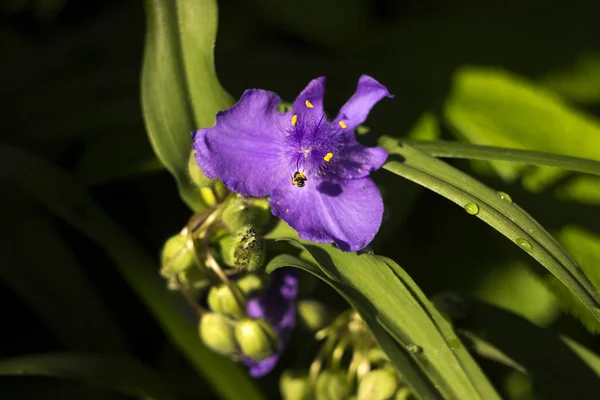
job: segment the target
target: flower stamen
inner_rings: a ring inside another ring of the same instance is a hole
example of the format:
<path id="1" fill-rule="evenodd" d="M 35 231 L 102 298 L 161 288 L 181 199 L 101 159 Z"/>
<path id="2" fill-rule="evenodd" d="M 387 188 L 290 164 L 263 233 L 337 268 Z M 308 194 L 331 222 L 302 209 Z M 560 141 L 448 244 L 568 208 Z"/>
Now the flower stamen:
<path id="1" fill-rule="evenodd" d="M 343 121 L 339 121 L 339 123 L 340 127 L 345 129 L 346 127 L 347 129 L 347 126 L 345 122 Z"/>
<path id="2" fill-rule="evenodd" d="M 333 153 L 332 152 L 328 152 L 324 157 L 324 161 L 328 162 L 332 159 L 333 155 Z"/>
<path id="3" fill-rule="evenodd" d="M 297 115 L 293 115 L 291 121 L 292 125 L 295 126 L 296 126 L 297 120 L 298 120 L 298 116 Z"/>
<path id="4" fill-rule="evenodd" d="M 314 108 L 314 105 L 308 100 L 306 100 L 305 103 L 306 107 L 310 108 Z"/>

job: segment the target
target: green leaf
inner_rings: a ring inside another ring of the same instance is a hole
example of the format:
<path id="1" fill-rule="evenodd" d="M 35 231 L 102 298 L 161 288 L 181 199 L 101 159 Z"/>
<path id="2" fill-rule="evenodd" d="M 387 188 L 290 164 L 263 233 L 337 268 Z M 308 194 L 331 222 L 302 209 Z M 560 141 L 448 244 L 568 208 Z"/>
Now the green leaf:
<path id="1" fill-rule="evenodd" d="M 422 377 L 414 370 L 414 366 L 406 358 L 406 349 L 415 344 L 424 350 L 418 354 L 409 353 L 414 363 L 421 366 L 423 371 L 446 398 L 491 399 L 498 398 L 497 394 L 472 358 L 466 351 L 448 324 L 435 309 L 416 285 L 404 271 L 391 260 L 370 254 L 345 253 L 330 245 L 315 245 L 302 241 L 301 246 L 310 253 L 321 270 L 319 276 L 341 293 L 366 319 L 371 329 L 375 328 L 388 332 L 404 351 L 400 355 L 398 368 L 405 376 L 409 371 L 412 375 L 406 377 L 415 392 L 424 398 L 431 396 L 431 388 L 422 381 Z M 291 264 L 292 260 L 286 260 L 290 266 L 300 266 L 299 262 Z M 279 261 L 281 267 L 286 264 Z"/>
<path id="2" fill-rule="evenodd" d="M 570 342 L 565 343 L 560 337 L 548 330 L 543 329 L 516 315 L 488 304 L 474 300 L 462 299 L 462 306 L 466 311 L 465 315 L 453 320 L 458 329 L 471 333 L 477 337 L 482 338 L 524 368 L 533 380 L 534 384 L 544 397 L 549 395 L 553 398 L 591 398 L 590 394 L 600 392 L 600 381 L 595 373 L 577 353 L 584 351 L 580 349 L 576 352 L 571 349 Z M 585 357 L 593 357 L 588 352 Z"/>
<path id="3" fill-rule="evenodd" d="M 600 176 L 600 161 L 596 161 L 584 158 L 565 156 L 535 151 L 488 146 L 476 145 L 454 142 L 434 141 L 436 142 L 427 142 L 408 140 L 401 140 L 401 143 L 405 143 L 417 149 L 421 150 L 434 157 L 449 158 L 459 158 L 476 160 L 497 161 L 507 161 L 515 163 L 539 166 L 543 166 L 596 175 Z"/>
<path id="4" fill-rule="evenodd" d="M 58 337 L 67 346 L 75 350 L 125 353 L 129 351 L 121 330 L 85 275 L 75 256 L 50 221 L 32 205 L 20 196 L 11 193 L 3 196 L 9 206 L 0 212 L 5 227 L 0 234 L 0 251 L 2 255 L 2 277 L 21 299 L 25 301 L 38 316 Z"/>
<path id="5" fill-rule="evenodd" d="M 173 175 L 177 181 L 181 197 L 193 209 L 202 208 L 202 203 L 188 175 L 187 167 L 192 147 L 191 132 L 204 127 L 213 126 L 217 111 L 230 107 L 233 102 L 229 95 L 222 89 L 216 77 L 213 60 L 213 51 L 217 25 L 217 9 L 215 0 L 146 0 L 147 30 L 142 76 L 142 107 L 147 131 L 153 147 L 159 159 Z"/>
<path id="6" fill-rule="evenodd" d="M 600 101 L 600 54 L 596 53 L 590 53 L 579 56 L 576 60 L 574 64 L 568 68 L 552 72 L 541 78 L 541 82 L 546 87 L 564 97 L 580 103 L 596 103 Z"/>
<path id="7" fill-rule="evenodd" d="M 311 263 L 286 254 L 273 257 L 266 267 L 268 273 L 283 267 L 295 267 L 310 273 L 328 284 L 334 289 L 353 307 L 357 310 L 366 323 L 381 347 L 385 352 L 416 395 L 423 399 L 441 399 L 442 396 L 422 370 L 417 361 L 411 357 L 406 347 L 398 343 L 379 322 L 372 311 L 368 302 L 362 299 L 359 294 L 352 294 L 352 290 L 346 287 L 339 281 L 328 276 L 319 268 Z"/>
<path id="8" fill-rule="evenodd" d="M 600 205 L 600 178 L 592 176 L 574 176 L 556 189 L 556 197 L 563 201 L 574 201 L 590 205 Z"/>
<path id="9" fill-rule="evenodd" d="M 456 73 L 452 92 L 445 105 L 445 116 L 457 133 L 471 143 L 520 149 L 532 149 L 596 160 L 600 160 L 597 150 L 600 146 L 600 125 L 597 120 L 568 106 L 556 95 L 521 78 L 497 69 L 465 67 Z M 514 180 L 522 171 L 522 165 L 492 162 L 494 168 L 505 180 Z M 543 186 L 532 177 L 528 180 L 534 184 L 534 190 Z M 560 174 L 560 171 L 549 172 L 545 171 L 546 175 Z M 555 181 L 546 176 L 543 183 Z"/>
<path id="10" fill-rule="evenodd" d="M 163 380 L 161 376 L 135 360 L 122 356 L 87 354 L 41 354 L 0 360 L 0 375 L 9 376 L 43 376 L 84 382 L 88 384 L 114 390 L 127 395 L 159 400 L 173 400 L 177 398 L 174 393 Z"/>
<path id="11" fill-rule="evenodd" d="M 471 206 L 473 214 L 501 233 L 544 266 L 583 304 L 596 320 L 595 329 L 600 329 L 600 293 L 591 283 L 580 268 L 552 236 L 536 221 L 509 198 L 494 191 L 468 175 L 439 160 L 429 156 L 421 151 L 407 145 L 397 145 L 393 139 L 383 137 L 380 143 L 392 155 L 383 168 L 428 188 L 452 201 L 462 207 Z"/>
<path id="12" fill-rule="evenodd" d="M 13 184 L 94 241 L 105 250 L 127 282 L 145 304 L 169 337 L 179 348 L 192 365 L 209 383 L 216 392 L 226 399 L 261 399 L 262 396 L 256 385 L 239 365 L 212 352 L 203 345 L 197 334 L 197 321 L 191 321 L 186 311 L 187 305 L 179 298 L 168 291 L 164 282 L 159 276 L 156 261 L 147 255 L 130 235 L 119 226 L 63 172 L 39 158 L 9 146 L 0 146 L 0 178 Z M 232 381 L 237 383 L 231 386 Z"/>

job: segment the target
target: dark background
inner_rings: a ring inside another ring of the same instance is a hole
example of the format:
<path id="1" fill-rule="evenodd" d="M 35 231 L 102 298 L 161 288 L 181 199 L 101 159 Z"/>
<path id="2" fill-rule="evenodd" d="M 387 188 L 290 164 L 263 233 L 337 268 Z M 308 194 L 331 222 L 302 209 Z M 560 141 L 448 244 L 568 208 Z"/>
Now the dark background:
<path id="1" fill-rule="evenodd" d="M 548 74 L 572 66 L 578 57 L 600 49 L 600 1 L 578 1 L 374 0 L 314 0 L 296 1 L 266 0 L 219 0 L 219 24 L 215 60 L 220 82 L 236 99 L 249 86 L 270 89 L 291 101 L 310 79 L 322 75 L 328 76 L 327 110 L 336 110 L 353 92 L 359 74 L 370 73 L 397 95 L 394 101 L 384 101 L 374 109 L 368 123 L 376 132 L 403 137 L 424 111 L 439 112 L 456 67 L 467 64 L 500 66 L 533 80 L 540 80 Z M 70 172 L 85 186 L 114 219 L 124 226 L 156 258 L 165 239 L 179 230 L 189 216 L 170 175 L 159 166 L 145 135 L 139 96 L 145 17 L 142 2 L 63 0 L 30 1 L 4 0 L 0 8 L 0 141 L 34 153 Z M 2 233 L 2 275 L 21 270 L 20 285 L 0 280 L 1 332 L 0 357 L 68 349 L 29 299 L 37 296 L 50 302 L 61 293 L 43 291 L 44 283 L 36 271 L 48 271 L 65 262 L 76 264 L 119 325 L 137 358 L 167 375 L 184 394 L 196 398 L 208 393 L 204 383 L 187 367 L 167 342 L 155 322 L 100 249 L 10 185 L 0 185 Z M 493 269 L 509 259 L 526 260 L 525 256 L 477 220 L 468 220 L 444 199 L 416 190 L 412 185 L 395 182 L 394 190 L 407 192 L 379 245 L 378 251 L 397 260 L 429 295 L 446 289 L 473 295 Z M 0 398 L 104 398 L 115 395 L 85 386 L 48 379 L 0 378 Z M 488 183 L 510 192 L 548 228 L 558 227 L 567 219 L 589 226 L 598 215 L 596 208 L 559 204 L 488 177 Z M 571 317 L 559 316 L 551 320 L 552 327 L 599 351 L 600 343 L 589 336 Z M 263 381 L 270 394 L 276 393 L 277 373 Z M 579 105 L 597 116 L 600 106 L 592 103 Z M 110 351 L 99 336 L 97 350 Z"/>

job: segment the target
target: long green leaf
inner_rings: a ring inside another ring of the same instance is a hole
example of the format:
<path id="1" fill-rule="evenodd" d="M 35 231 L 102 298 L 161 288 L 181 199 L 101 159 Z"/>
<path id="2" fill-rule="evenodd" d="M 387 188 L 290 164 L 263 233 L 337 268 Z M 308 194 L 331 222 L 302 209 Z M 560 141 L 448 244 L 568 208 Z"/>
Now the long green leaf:
<path id="1" fill-rule="evenodd" d="M 197 333 L 196 321 L 189 320 L 184 302 L 167 291 L 164 283 L 158 274 L 158 269 L 154 260 L 147 255 L 130 235 L 119 226 L 78 187 L 71 180 L 68 175 L 41 159 L 10 146 L 0 146 L 0 178 L 13 184 L 90 238 L 106 251 L 130 286 L 138 295 L 166 332 L 193 366 L 223 398 L 232 399 L 261 399 L 262 395 L 256 386 L 239 365 L 212 352 L 202 344 Z M 230 385 L 233 380 L 237 385 Z"/>
<path id="2" fill-rule="evenodd" d="M 401 142 L 423 151 L 434 157 L 449 158 L 460 158 L 477 160 L 496 161 L 505 161 L 538 166 L 543 166 L 591 174 L 600 176 L 600 162 L 588 159 L 541 152 L 510 148 L 476 145 L 465 143 L 437 141 L 433 142 L 429 141 L 425 142 L 401 140 Z"/>
<path id="3" fill-rule="evenodd" d="M 545 391 L 544 395 L 553 398 L 572 398 L 583 399 L 596 397 L 600 390 L 600 380 L 592 368 L 586 364 L 583 357 L 578 356 L 578 352 L 584 353 L 583 346 L 576 344 L 578 351 L 571 349 L 573 341 L 564 341 L 557 335 L 550 331 L 537 326 L 517 315 L 488 304 L 476 300 L 466 299 L 461 299 L 466 313 L 453 321 L 459 329 L 473 334 L 477 337 L 483 338 L 523 367 L 532 378 L 538 389 Z M 593 354 L 588 350 L 585 356 L 593 361 Z M 448 313 L 452 318 L 452 310 Z"/>
<path id="4" fill-rule="evenodd" d="M 499 397 L 469 354 L 465 351 L 460 342 L 447 323 L 436 311 L 416 285 L 400 267 L 391 260 L 368 254 L 345 253 L 332 246 L 315 245 L 302 241 L 302 247 L 309 252 L 329 281 L 336 282 L 338 290 L 351 300 L 351 304 L 359 306 L 358 311 L 366 310 L 371 317 L 375 316 L 379 326 L 390 333 L 399 344 L 405 348 L 415 344 L 424 350 L 420 353 L 411 355 L 416 362 L 423 366 L 423 370 L 447 398 L 492 399 Z M 425 397 L 424 392 L 416 392 Z"/>
<path id="5" fill-rule="evenodd" d="M 5 195 L 4 201 L 9 201 L 7 208 L 0 211 L 4 227 L 0 235 L 0 251 L 2 255 L 1 274 L 7 283 L 31 308 L 38 316 L 58 337 L 70 349 L 85 351 L 102 351 L 126 354 L 129 350 L 120 328 L 85 275 L 74 254 L 48 219 L 18 193 L 12 195 L 13 199 Z"/>
<path id="6" fill-rule="evenodd" d="M 158 157 L 177 182 L 182 199 L 193 209 L 200 208 L 202 204 L 188 175 L 187 166 L 191 150 L 191 140 L 190 133 L 196 128 L 188 102 L 185 73 L 181 63 L 181 51 L 178 35 L 176 6 L 174 1 L 146 0 L 147 30 L 142 75 L 142 90 L 141 95 L 144 118 L 149 138 Z"/>
<path id="7" fill-rule="evenodd" d="M 233 101 L 220 85 L 216 76 L 213 59 L 213 52 L 217 26 L 217 11 L 216 0 L 146 0 L 147 32 L 142 77 L 142 103 L 145 122 L 150 140 L 159 159 L 177 180 L 181 196 L 192 209 L 202 208 L 202 203 L 188 175 L 187 166 L 191 151 L 191 132 L 197 129 L 213 125 L 217 112 L 232 105 Z"/>
<path id="8" fill-rule="evenodd" d="M 320 269 L 312 264 L 292 256 L 285 254 L 273 258 L 265 268 L 268 273 L 283 267 L 293 267 L 301 269 L 312 274 L 331 286 L 357 310 L 369 327 L 375 338 L 416 395 L 423 399 L 442 399 L 441 395 L 423 371 L 415 359 L 411 357 L 406 347 L 397 342 L 380 323 L 374 315 L 369 304 L 358 296 L 351 294 L 351 290 L 338 281 L 328 276 Z"/>
<path id="9" fill-rule="evenodd" d="M 580 268 L 554 238 L 536 221 L 528 214 L 505 196 L 501 196 L 480 182 L 445 163 L 432 157 L 421 151 L 407 145 L 399 145 L 392 139 L 382 138 L 381 143 L 392 155 L 384 168 L 394 173 L 428 188 L 463 207 L 470 206 L 473 213 L 508 238 L 533 257 L 546 268 L 580 300 L 596 319 L 600 322 L 600 292 L 593 286 Z"/>
<path id="10" fill-rule="evenodd" d="M 472 143 L 484 145 L 540 150 L 554 153 L 600 160 L 597 150 L 600 146 L 600 122 L 593 117 L 571 107 L 553 93 L 524 79 L 501 70 L 490 68 L 462 67 L 455 75 L 453 89 L 445 105 L 445 116 L 450 124 L 460 136 Z M 517 164 L 498 163 L 494 161 L 491 164 L 498 173 L 507 180 L 517 177 L 524 166 Z M 562 171 L 546 171 L 533 173 L 541 173 L 545 182 L 553 181 Z M 524 182 L 533 189 L 538 189 L 540 180 L 530 176 Z"/>
<path id="11" fill-rule="evenodd" d="M 41 354 L 0 360 L 0 375 L 9 376 L 43 376 L 84 382 L 88 384 L 120 392 L 127 395 L 159 400 L 173 400 L 177 398 L 173 391 L 164 381 L 161 376 L 135 360 L 122 356 L 70 353 L 59 353 L 57 354 Z"/>

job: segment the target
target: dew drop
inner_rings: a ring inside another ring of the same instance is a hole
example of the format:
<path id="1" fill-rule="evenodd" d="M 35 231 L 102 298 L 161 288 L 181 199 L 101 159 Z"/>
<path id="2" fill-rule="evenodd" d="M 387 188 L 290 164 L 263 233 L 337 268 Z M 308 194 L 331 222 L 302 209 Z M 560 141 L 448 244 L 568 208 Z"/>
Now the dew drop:
<path id="1" fill-rule="evenodd" d="M 413 344 L 412 344 L 407 347 L 408 351 L 409 351 L 415 354 L 419 354 L 423 352 L 423 348 L 420 346 Z"/>
<path id="2" fill-rule="evenodd" d="M 516 238 L 515 240 L 516 244 L 524 250 L 529 253 L 531 253 L 533 249 L 531 244 L 530 243 L 530 242 L 523 238 Z"/>
<path id="3" fill-rule="evenodd" d="M 512 198 L 507 193 L 500 191 L 498 191 L 497 194 L 500 198 L 501 199 L 507 201 L 508 203 L 512 203 Z"/>
<path id="4" fill-rule="evenodd" d="M 473 203 L 469 203 L 465 205 L 464 208 L 468 214 L 473 215 L 477 215 L 479 212 L 479 207 L 477 204 Z"/>

